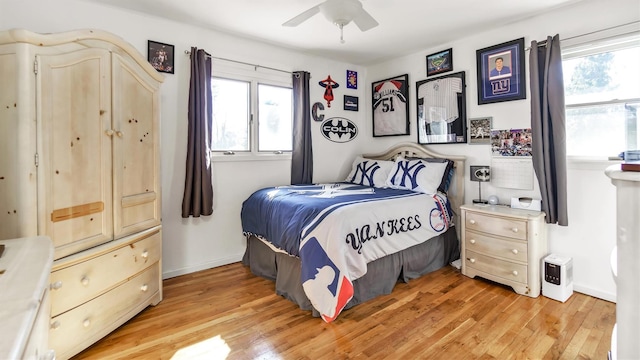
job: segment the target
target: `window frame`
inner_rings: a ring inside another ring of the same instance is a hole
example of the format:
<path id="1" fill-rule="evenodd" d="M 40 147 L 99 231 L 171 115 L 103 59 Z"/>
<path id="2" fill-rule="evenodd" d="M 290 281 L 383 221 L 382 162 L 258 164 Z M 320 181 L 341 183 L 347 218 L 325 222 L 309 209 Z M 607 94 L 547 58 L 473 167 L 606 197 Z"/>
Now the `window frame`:
<path id="1" fill-rule="evenodd" d="M 212 65 L 212 79 L 216 78 L 237 81 L 249 82 L 249 125 L 248 130 L 249 134 L 249 150 L 236 151 L 224 150 L 226 151 L 210 150 L 211 159 L 215 162 L 236 161 L 252 161 L 259 160 L 263 161 L 276 160 L 291 160 L 291 151 L 258 151 L 259 140 L 258 109 L 259 105 L 258 88 L 258 84 L 287 88 L 293 90 L 292 78 L 290 73 L 280 71 L 276 71 L 258 66 L 254 66 L 240 62 L 222 61 L 215 61 L 215 58 Z"/>

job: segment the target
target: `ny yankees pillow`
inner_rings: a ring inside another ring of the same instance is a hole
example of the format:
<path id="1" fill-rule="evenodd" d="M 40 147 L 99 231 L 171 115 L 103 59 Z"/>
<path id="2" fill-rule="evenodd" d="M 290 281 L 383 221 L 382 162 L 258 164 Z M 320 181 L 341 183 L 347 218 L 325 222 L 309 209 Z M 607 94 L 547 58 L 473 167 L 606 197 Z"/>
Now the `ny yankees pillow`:
<path id="1" fill-rule="evenodd" d="M 413 160 L 409 160 L 402 158 L 398 158 L 395 163 L 393 168 L 390 173 L 386 183 L 388 187 L 411 190 L 428 194 L 433 194 L 437 193 L 441 183 L 448 164 L 445 162 L 439 163 L 433 162 L 429 162 L 419 159 Z"/>
<path id="2" fill-rule="evenodd" d="M 387 161 L 367 159 L 360 156 L 357 156 L 352 165 L 352 169 L 345 181 L 359 185 L 379 187 L 386 187 L 387 178 L 394 164 L 392 161 Z"/>

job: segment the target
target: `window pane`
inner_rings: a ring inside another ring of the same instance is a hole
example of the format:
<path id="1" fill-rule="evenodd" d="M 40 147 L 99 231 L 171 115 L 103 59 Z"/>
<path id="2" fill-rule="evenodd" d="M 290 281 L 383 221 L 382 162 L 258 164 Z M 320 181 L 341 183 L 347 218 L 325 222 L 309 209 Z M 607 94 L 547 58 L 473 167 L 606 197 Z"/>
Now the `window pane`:
<path id="1" fill-rule="evenodd" d="M 583 107 L 566 110 L 567 150 L 567 156 L 614 156 L 628 149 L 637 149 L 638 140 L 637 123 L 637 107 L 621 104 L 614 105 L 604 105 Z"/>
<path id="2" fill-rule="evenodd" d="M 213 114 L 212 123 L 212 151 L 224 151 L 228 150 L 241 151 L 249 151 L 249 105 L 250 83 L 248 82 L 216 78 L 212 78 L 212 108 Z"/>
<path id="3" fill-rule="evenodd" d="M 259 103 L 258 114 L 258 120 L 259 124 L 258 132 L 259 136 L 258 143 L 259 151 L 292 151 L 292 90 L 289 88 L 258 84 L 258 99 Z"/>

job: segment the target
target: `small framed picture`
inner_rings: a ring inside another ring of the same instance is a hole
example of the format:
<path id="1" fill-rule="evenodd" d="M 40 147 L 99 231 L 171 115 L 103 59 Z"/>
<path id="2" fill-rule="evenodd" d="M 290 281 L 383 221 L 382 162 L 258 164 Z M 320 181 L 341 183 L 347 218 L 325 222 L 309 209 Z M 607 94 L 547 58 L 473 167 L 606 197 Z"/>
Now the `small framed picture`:
<path id="1" fill-rule="evenodd" d="M 453 69 L 452 48 L 432 54 L 426 56 L 426 60 L 427 76 L 430 76 L 454 70 Z"/>
<path id="2" fill-rule="evenodd" d="M 174 46 L 172 45 L 149 40 L 148 41 L 148 61 L 157 71 L 162 72 L 174 74 Z"/>
<path id="3" fill-rule="evenodd" d="M 352 70 L 347 70 L 346 72 L 347 84 L 347 88 L 352 89 L 357 89 L 358 87 L 358 83 L 357 72 Z"/>
<path id="4" fill-rule="evenodd" d="M 354 96 L 346 95 L 344 95 L 344 110 L 351 111 L 358 111 L 358 97 Z"/>
<path id="5" fill-rule="evenodd" d="M 406 135 L 410 134 L 409 125 L 409 104 L 408 93 L 409 89 L 408 74 L 404 74 L 384 80 L 378 81 L 372 83 L 372 103 L 373 125 L 373 137 L 385 136 Z"/>
<path id="6" fill-rule="evenodd" d="M 526 85 L 524 51 L 524 38 L 514 40 L 485 48 L 476 50 L 478 102 L 479 105 L 506 101 L 517 100 L 526 98 Z"/>
<path id="7" fill-rule="evenodd" d="M 492 117 L 483 117 L 481 118 L 475 118 L 469 119 L 469 144 L 484 144 L 488 145 L 491 144 L 491 137 Z"/>

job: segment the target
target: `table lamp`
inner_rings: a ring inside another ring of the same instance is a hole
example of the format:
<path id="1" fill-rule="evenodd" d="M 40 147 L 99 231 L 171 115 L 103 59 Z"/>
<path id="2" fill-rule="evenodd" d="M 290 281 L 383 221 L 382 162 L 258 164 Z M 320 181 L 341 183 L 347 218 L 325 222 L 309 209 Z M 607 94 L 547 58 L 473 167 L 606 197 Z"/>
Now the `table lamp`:
<path id="1" fill-rule="evenodd" d="M 470 180 L 473 181 L 478 182 L 479 190 L 479 194 L 478 199 L 474 199 L 473 202 L 475 204 L 486 204 L 487 200 L 482 200 L 481 190 L 481 186 L 482 182 L 490 182 L 490 166 L 475 166 L 471 165 L 470 168 Z"/>

